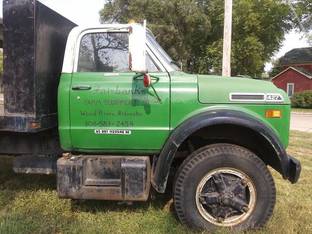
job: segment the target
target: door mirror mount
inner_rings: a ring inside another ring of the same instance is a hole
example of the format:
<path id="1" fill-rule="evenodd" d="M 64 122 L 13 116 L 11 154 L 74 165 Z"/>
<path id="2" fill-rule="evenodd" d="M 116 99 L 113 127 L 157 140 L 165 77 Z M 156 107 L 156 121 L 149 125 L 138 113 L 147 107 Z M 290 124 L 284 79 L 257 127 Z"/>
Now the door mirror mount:
<path id="1" fill-rule="evenodd" d="M 146 21 L 144 21 L 144 25 L 143 26 L 139 24 L 132 24 L 129 29 L 129 67 L 130 71 L 131 71 L 139 73 L 144 73 L 144 75 L 147 71 L 146 64 Z"/>

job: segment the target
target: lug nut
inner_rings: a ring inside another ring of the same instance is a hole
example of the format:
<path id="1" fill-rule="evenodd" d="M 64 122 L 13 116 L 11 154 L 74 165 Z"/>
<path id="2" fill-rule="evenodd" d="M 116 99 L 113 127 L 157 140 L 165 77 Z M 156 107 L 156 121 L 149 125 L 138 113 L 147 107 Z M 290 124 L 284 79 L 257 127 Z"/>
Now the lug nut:
<path id="1" fill-rule="evenodd" d="M 241 209 L 245 212 L 248 212 L 249 208 L 248 206 L 245 206 Z"/>

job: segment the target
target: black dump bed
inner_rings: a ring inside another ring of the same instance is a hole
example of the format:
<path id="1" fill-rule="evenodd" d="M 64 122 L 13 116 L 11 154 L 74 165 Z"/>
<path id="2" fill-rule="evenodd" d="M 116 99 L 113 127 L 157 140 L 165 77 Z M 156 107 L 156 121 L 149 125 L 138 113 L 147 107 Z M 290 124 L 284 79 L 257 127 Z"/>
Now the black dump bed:
<path id="1" fill-rule="evenodd" d="M 4 112 L 0 118 L 0 131 L 27 132 L 36 132 L 57 127 L 57 90 L 62 67 L 67 37 L 72 28 L 76 26 L 74 23 L 47 7 L 38 1 L 32 0 L 4 0 L 3 5 L 4 43 L 4 73 L 3 77 L 4 91 Z"/>

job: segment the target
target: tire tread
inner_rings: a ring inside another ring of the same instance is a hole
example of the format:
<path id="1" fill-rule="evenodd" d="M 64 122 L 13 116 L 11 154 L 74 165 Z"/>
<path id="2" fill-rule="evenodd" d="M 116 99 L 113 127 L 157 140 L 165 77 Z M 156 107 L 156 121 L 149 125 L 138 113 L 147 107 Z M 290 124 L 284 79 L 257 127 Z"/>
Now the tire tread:
<path id="1" fill-rule="evenodd" d="M 206 159 L 214 156 L 220 154 L 226 154 L 228 153 L 235 154 L 239 157 L 244 160 L 252 160 L 263 173 L 263 175 L 271 188 L 272 193 L 270 197 L 270 206 L 266 213 L 260 221 L 252 226 L 252 228 L 260 228 L 264 226 L 273 214 L 274 207 L 276 200 L 276 190 L 274 181 L 272 176 L 270 172 L 267 167 L 262 160 L 249 150 L 244 148 L 240 146 L 229 144 L 214 144 L 205 146 L 195 151 L 188 157 L 184 161 L 181 165 L 176 174 L 173 190 L 174 202 L 177 215 L 181 222 L 191 227 L 195 226 L 191 223 L 189 223 L 185 215 L 183 207 L 183 199 L 184 189 L 183 184 L 185 180 L 189 175 L 193 168 L 198 164 L 202 162 Z"/>

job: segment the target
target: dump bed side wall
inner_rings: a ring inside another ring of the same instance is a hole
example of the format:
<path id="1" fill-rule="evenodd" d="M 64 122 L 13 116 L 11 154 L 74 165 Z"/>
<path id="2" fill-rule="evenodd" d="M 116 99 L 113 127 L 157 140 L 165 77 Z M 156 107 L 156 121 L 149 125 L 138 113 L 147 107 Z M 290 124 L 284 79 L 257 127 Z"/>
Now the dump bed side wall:
<path id="1" fill-rule="evenodd" d="M 40 131 L 57 126 L 57 88 L 62 67 L 67 37 L 72 28 L 76 26 L 74 23 L 37 1 L 33 0 L 7 0 L 3 2 L 4 26 L 4 95 L 5 115 L 0 124 L 2 130 L 20 132 L 27 132 Z M 29 129 L 31 125 L 29 121 L 38 123 L 37 129 Z M 11 118 L 16 125 L 12 124 Z"/>
<path id="2" fill-rule="evenodd" d="M 35 82 L 35 57 L 34 53 L 35 49 L 35 44 L 34 7 L 29 0 L 8 0 L 3 2 L 4 6 L 3 10 L 4 38 L 4 72 L 3 77 L 4 87 L 4 91 L 5 113 L 17 113 L 21 115 L 35 115 L 35 94 L 34 90 Z"/>
<path id="3" fill-rule="evenodd" d="M 63 63 L 64 55 L 68 34 L 75 25 L 70 21 L 50 9 L 39 2 L 37 2 L 36 7 L 36 70 L 36 99 L 37 115 L 41 116 L 44 115 L 56 114 L 57 110 L 57 91 Z"/>

